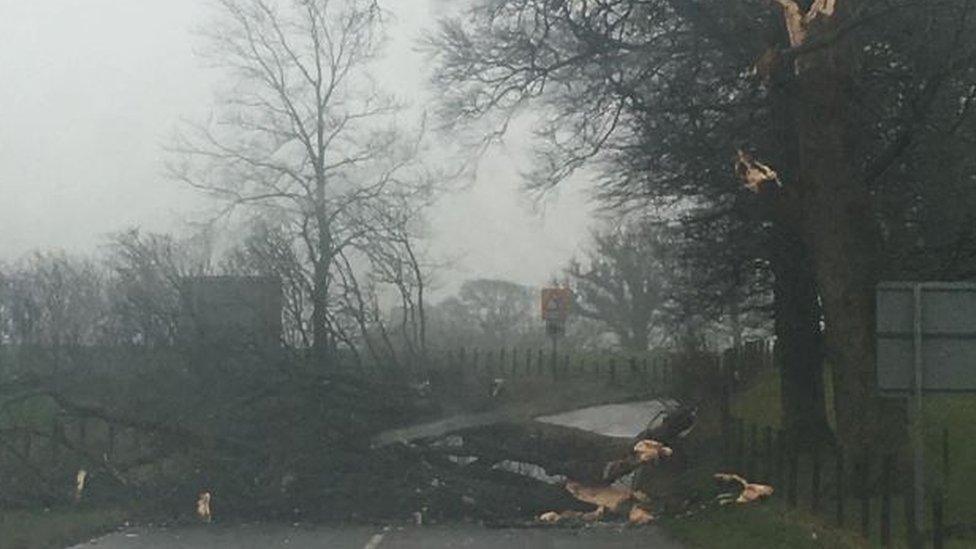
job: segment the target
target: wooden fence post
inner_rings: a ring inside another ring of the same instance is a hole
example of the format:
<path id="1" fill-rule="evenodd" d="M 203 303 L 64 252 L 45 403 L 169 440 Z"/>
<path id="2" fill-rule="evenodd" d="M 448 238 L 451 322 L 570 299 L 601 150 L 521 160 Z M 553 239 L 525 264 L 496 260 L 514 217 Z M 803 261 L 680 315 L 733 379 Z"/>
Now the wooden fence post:
<path id="1" fill-rule="evenodd" d="M 819 443 L 815 443 L 812 452 L 812 466 L 811 489 L 811 507 L 813 512 L 816 513 L 820 511 L 821 495 L 820 491 L 821 485 L 821 456 Z"/>
<path id="2" fill-rule="evenodd" d="M 737 459 L 737 468 L 740 470 L 744 470 L 746 463 L 746 425 L 744 420 L 738 418 L 737 423 L 736 435 Z"/>
<path id="3" fill-rule="evenodd" d="M 748 459 L 746 469 L 746 478 L 756 478 L 758 474 L 757 457 L 759 447 L 758 442 L 758 428 L 755 424 L 751 424 L 749 430 L 749 447 L 747 455 Z"/>
<path id="4" fill-rule="evenodd" d="M 610 358 L 609 363 L 609 373 L 610 383 L 615 385 L 616 379 L 616 362 L 614 358 Z"/>
<path id="5" fill-rule="evenodd" d="M 782 429 L 778 429 L 775 434 L 776 438 L 776 462 L 775 467 L 776 473 L 775 480 L 775 484 L 780 486 L 785 484 L 786 472 L 786 467 L 785 463 L 787 450 L 785 433 Z"/>
<path id="6" fill-rule="evenodd" d="M 518 352 L 517 348 L 513 347 L 511 355 L 510 376 L 514 379 L 517 373 L 518 359 Z"/>
<path id="7" fill-rule="evenodd" d="M 836 519 L 837 524 L 842 527 L 845 521 L 844 512 L 845 512 L 844 501 L 845 494 L 844 487 L 845 477 L 843 450 L 838 446 L 835 450 L 835 461 Z"/>
<path id="8" fill-rule="evenodd" d="M 915 523 L 914 502 L 914 492 L 913 487 L 910 482 L 903 494 L 903 510 L 905 519 L 908 547 L 915 548 L 923 546 L 918 527 Z"/>
<path id="9" fill-rule="evenodd" d="M 881 544 L 887 547 L 891 546 L 891 471 L 893 463 L 893 455 L 886 455 L 882 464 L 881 487 L 882 492 L 881 497 L 880 526 Z"/>
<path id="10" fill-rule="evenodd" d="M 788 447 L 789 464 L 788 467 L 787 492 L 788 502 L 789 506 L 795 508 L 797 504 L 798 493 L 799 455 L 798 447 L 791 437 L 786 437 L 789 439 L 787 443 Z"/>
<path id="11" fill-rule="evenodd" d="M 638 377 L 638 371 L 636 359 L 635 357 L 631 356 L 628 361 L 631 374 L 631 379 L 636 380 Z"/>
<path id="12" fill-rule="evenodd" d="M 950 473 L 949 440 L 949 433 L 948 428 L 943 428 L 942 433 L 942 458 L 943 478 L 945 482 L 948 482 Z"/>
<path id="13" fill-rule="evenodd" d="M 859 480 L 859 496 L 861 500 L 861 532 L 864 538 L 869 538 L 870 534 L 870 494 L 869 490 L 870 484 L 869 478 L 870 472 L 870 464 L 868 455 L 863 455 L 861 463 L 859 467 L 860 473 L 858 476 Z"/>

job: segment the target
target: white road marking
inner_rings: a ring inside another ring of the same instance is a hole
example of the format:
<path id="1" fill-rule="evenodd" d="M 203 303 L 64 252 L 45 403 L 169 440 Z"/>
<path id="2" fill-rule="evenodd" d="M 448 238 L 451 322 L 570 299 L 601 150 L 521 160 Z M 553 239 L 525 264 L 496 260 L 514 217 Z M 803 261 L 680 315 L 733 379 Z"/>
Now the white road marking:
<path id="1" fill-rule="evenodd" d="M 363 549 L 376 549 L 382 541 L 385 535 L 382 534 L 374 534 L 366 544 Z"/>

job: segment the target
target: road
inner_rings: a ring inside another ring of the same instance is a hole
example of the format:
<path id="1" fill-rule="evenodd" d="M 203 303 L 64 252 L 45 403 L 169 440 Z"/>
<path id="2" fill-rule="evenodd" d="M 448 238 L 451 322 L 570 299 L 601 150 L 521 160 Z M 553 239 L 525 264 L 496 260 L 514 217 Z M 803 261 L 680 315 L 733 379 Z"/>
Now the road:
<path id="1" fill-rule="evenodd" d="M 632 528 L 621 525 L 606 525 L 579 529 L 559 528 L 518 528 L 494 529 L 471 525 L 420 527 L 310 526 L 251 524 L 236 526 L 215 525 L 173 528 L 130 528 L 72 548 L 77 549 L 268 549 L 284 548 L 391 549 L 397 548 L 412 549 L 461 548 L 483 549 L 608 548 L 680 549 L 680 546 L 653 527 Z"/>
<path id="2" fill-rule="evenodd" d="M 432 438 L 470 428 L 508 421 L 524 421 L 532 419 L 543 422 L 582 429 L 609 436 L 631 438 L 647 427 L 647 423 L 663 409 L 660 399 L 651 399 L 614 404 L 596 405 L 551 415 L 540 415 L 540 411 L 530 406 L 518 406 L 481 413 L 461 414 L 426 423 L 386 431 L 375 436 L 372 442 L 374 447 L 380 447 L 402 441 L 410 441 L 423 438 Z"/>
<path id="3" fill-rule="evenodd" d="M 453 548 L 494 549 L 597 548 L 620 549 L 628 548 L 677 549 L 681 546 L 669 539 L 656 527 L 631 528 L 622 525 L 608 524 L 585 528 L 487 528 L 466 524 L 449 526 L 409 527 L 324 526 L 249 524 L 232 526 L 216 525 L 173 528 L 130 528 L 73 548 L 126 549 L 266 549 L 283 548 L 422 549 Z M 631 403 L 596 406 L 551 416 L 537 417 L 539 421 L 585 429 L 609 436 L 634 437 L 662 407 L 659 401 L 651 400 Z M 457 429 L 458 418 L 449 418 L 434 425 L 440 430 L 446 423 Z M 480 420 L 501 414 L 497 411 L 473 416 Z M 432 426 L 413 427 L 419 432 Z"/>
<path id="4" fill-rule="evenodd" d="M 633 438 L 648 426 L 648 422 L 656 418 L 660 420 L 658 413 L 666 408 L 659 399 L 594 406 L 549 416 L 535 417 L 536 421 L 581 429 L 608 436 L 628 438 Z"/>

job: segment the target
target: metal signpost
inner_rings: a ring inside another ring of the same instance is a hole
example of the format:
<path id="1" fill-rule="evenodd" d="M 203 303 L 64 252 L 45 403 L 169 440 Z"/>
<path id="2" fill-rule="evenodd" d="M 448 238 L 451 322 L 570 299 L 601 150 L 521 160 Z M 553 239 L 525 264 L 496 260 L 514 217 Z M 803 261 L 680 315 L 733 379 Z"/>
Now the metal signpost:
<path id="1" fill-rule="evenodd" d="M 915 523 L 919 529 L 924 523 L 924 473 L 922 401 L 925 392 L 976 392 L 976 283 L 918 282 L 883 282 L 878 285 L 876 294 L 877 376 L 878 387 L 884 393 L 908 395 L 914 400 L 910 409 L 912 413 L 912 438 L 914 450 Z"/>
<path id="2" fill-rule="evenodd" d="M 546 322 L 547 334 L 551 337 L 553 361 L 557 351 L 557 338 L 565 332 L 565 325 L 572 305 L 573 293 L 567 288 L 543 288 L 541 296 L 541 317 Z"/>

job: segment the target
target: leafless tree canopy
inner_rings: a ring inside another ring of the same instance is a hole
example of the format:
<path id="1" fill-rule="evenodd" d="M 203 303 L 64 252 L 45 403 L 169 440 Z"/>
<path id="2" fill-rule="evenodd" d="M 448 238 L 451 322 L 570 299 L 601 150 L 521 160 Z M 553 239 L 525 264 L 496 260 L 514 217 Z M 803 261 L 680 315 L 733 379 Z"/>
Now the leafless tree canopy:
<path id="1" fill-rule="evenodd" d="M 418 239 L 422 210 L 431 198 L 433 176 L 420 162 L 425 134 L 423 120 L 408 130 L 405 111 L 393 96 L 380 90 L 368 72 L 383 42 L 383 12 L 374 0 L 299 1 L 295 0 L 219 0 L 216 21 L 204 31 L 207 57 L 230 78 L 210 121 L 190 126 L 172 146 L 171 173 L 178 179 L 224 201 L 226 213 L 236 209 L 263 216 L 265 227 L 246 241 L 236 264 L 281 277 L 288 286 L 287 301 L 294 339 L 317 349 L 324 355 L 344 344 L 354 348 L 381 319 L 377 294 L 385 284 L 398 292 L 407 312 L 400 327 L 410 333 L 414 351 L 423 348 L 422 299 L 426 275 Z"/>

